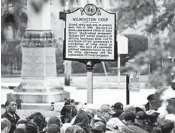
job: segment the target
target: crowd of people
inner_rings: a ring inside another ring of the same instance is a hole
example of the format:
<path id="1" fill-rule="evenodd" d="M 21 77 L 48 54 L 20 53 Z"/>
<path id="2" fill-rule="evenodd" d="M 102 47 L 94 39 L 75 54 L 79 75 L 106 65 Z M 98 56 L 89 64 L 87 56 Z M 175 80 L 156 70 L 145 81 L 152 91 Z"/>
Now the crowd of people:
<path id="1" fill-rule="evenodd" d="M 75 104 L 74 100 L 67 100 L 60 113 L 60 116 L 56 116 L 54 115 L 47 118 L 40 112 L 36 112 L 24 119 L 20 119 L 16 111 L 16 102 L 12 100 L 13 101 L 7 101 L 5 105 L 7 110 L 1 115 L 1 132 L 4 133 L 175 133 L 175 98 L 168 99 L 165 106 L 164 102 L 160 100 L 156 94 L 152 94 L 147 97 L 148 103 L 140 106 L 136 106 L 128 105 L 124 106 L 122 103 L 118 102 L 111 106 L 107 104 L 103 104 L 100 108 L 96 109 L 91 107 L 86 104 L 81 106 L 81 107 Z"/>

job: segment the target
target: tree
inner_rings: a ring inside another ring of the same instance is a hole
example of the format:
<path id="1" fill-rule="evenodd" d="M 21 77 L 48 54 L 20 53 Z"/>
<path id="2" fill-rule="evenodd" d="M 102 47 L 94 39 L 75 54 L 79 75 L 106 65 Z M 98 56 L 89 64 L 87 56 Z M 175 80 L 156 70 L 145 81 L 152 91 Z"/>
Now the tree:
<path id="1" fill-rule="evenodd" d="M 26 1 L 20 0 L 4 0 L 2 1 L 1 12 L 1 51 L 2 59 L 5 60 L 1 62 L 2 65 L 6 65 L 10 66 L 10 72 L 13 73 L 13 67 L 15 63 L 19 69 L 21 67 L 22 57 L 20 44 L 21 40 L 22 35 L 23 36 L 27 22 L 26 5 Z"/>
<path id="2" fill-rule="evenodd" d="M 134 63 L 127 66 L 126 66 L 128 70 L 133 69 L 140 71 L 144 71 L 148 66 L 149 64 L 154 62 L 155 66 L 154 70 L 152 71 L 153 75 L 152 78 L 149 78 L 150 84 L 151 85 L 155 88 L 159 90 L 161 90 L 165 88 L 162 86 L 167 86 L 171 84 L 172 63 L 168 61 L 167 57 L 170 55 L 170 56 L 174 57 L 175 47 L 174 41 L 175 39 L 175 33 L 174 35 L 175 29 L 175 17 L 174 19 L 175 11 L 175 2 L 173 1 L 161 1 L 163 2 L 162 7 L 161 9 L 160 7 L 158 12 L 157 4 L 155 1 L 155 9 L 157 10 L 151 10 L 156 12 L 150 12 L 150 15 L 154 15 L 150 24 L 148 23 L 145 30 L 148 34 L 152 34 L 152 35 L 160 33 L 161 31 L 168 30 L 169 32 L 168 37 L 168 41 L 165 41 L 165 39 L 158 38 L 154 41 L 152 46 L 149 47 L 149 50 L 145 51 L 146 52 L 141 53 L 134 57 Z M 144 10 L 140 10 L 140 12 L 144 12 Z"/>

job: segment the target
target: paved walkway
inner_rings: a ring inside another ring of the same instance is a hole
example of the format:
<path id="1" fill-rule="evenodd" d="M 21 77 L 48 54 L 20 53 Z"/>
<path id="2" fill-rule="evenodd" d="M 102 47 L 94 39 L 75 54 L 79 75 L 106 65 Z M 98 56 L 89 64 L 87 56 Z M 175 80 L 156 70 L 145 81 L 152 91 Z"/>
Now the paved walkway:
<path id="1" fill-rule="evenodd" d="M 126 84 L 126 78 L 125 76 L 121 76 L 120 79 L 120 84 L 118 84 L 118 77 L 116 76 L 107 76 L 109 77 L 103 76 L 94 76 L 93 79 L 93 85 L 95 89 L 102 89 L 100 88 L 107 89 L 112 89 L 125 88 Z M 87 77 L 85 76 L 72 76 L 72 81 L 71 86 L 73 86 L 77 88 L 86 89 L 87 83 Z M 9 78 L 2 78 L 1 80 L 1 84 L 5 86 L 15 86 L 19 85 L 22 80 L 22 79 L 18 77 L 17 78 L 13 77 L 11 78 L 7 77 Z M 146 88 L 147 86 L 148 80 L 148 76 L 141 76 L 140 79 L 140 84 L 141 88 Z M 59 81 L 61 85 L 64 85 L 64 77 L 58 77 L 58 83 Z"/>

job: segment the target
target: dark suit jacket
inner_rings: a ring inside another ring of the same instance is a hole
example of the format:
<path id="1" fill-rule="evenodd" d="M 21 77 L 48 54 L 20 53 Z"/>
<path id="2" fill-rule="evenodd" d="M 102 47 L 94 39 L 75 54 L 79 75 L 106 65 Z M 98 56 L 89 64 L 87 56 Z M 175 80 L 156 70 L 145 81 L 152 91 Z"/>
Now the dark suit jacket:
<path id="1" fill-rule="evenodd" d="M 17 122 L 20 118 L 15 112 L 14 116 L 16 117 L 13 117 L 7 113 L 7 110 L 5 113 L 1 115 L 1 118 L 7 118 L 11 123 L 11 127 L 9 133 L 13 133 L 16 128 L 16 124 Z"/>

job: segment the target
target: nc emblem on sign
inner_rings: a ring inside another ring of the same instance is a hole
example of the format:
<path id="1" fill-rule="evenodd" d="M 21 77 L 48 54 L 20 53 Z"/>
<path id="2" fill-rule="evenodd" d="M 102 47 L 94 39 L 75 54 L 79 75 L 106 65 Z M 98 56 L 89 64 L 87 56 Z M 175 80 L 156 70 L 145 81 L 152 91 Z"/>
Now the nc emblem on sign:
<path id="1" fill-rule="evenodd" d="M 88 16 L 94 15 L 97 11 L 97 7 L 96 6 L 92 4 L 89 4 L 85 6 L 84 11 L 86 14 L 86 15 L 90 15 Z"/>

